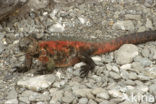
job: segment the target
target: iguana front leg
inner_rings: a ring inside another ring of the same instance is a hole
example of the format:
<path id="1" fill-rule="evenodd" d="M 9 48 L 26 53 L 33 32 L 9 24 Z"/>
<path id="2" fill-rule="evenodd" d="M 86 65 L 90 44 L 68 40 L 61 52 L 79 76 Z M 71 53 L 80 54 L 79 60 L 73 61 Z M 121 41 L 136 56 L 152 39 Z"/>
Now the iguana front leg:
<path id="1" fill-rule="evenodd" d="M 18 67 L 19 66 L 15 67 L 17 69 L 13 72 L 17 72 L 21 73 L 24 72 L 22 73 L 26 72 L 31 69 L 32 63 L 32 59 L 33 59 L 31 55 L 27 54 L 26 53 L 25 58 L 24 66 Z"/>
<path id="2" fill-rule="evenodd" d="M 93 71 L 93 69 L 94 69 L 96 64 L 94 62 L 88 54 L 84 52 L 85 53 L 80 52 L 82 53 L 78 54 L 78 59 L 79 57 L 80 61 L 84 62 L 86 65 L 81 66 L 80 75 L 81 78 L 83 78 L 87 76 L 89 72 L 89 71 Z"/>

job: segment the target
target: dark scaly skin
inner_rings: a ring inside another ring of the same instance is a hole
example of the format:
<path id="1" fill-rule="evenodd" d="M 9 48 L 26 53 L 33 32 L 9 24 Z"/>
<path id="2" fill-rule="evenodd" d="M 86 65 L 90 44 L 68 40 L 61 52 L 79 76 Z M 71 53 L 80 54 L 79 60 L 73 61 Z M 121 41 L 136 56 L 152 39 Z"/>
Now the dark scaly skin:
<path id="1" fill-rule="evenodd" d="M 23 1 L 19 0 L 0 0 L 0 22 L 8 18 L 8 17 L 12 17 L 16 15 L 18 15 L 18 13 L 23 12 L 25 12 L 21 10 L 24 8 L 25 10 L 25 5 L 30 1 L 28 0 Z"/>
<path id="2" fill-rule="evenodd" d="M 23 39 L 21 43 L 20 41 L 20 48 L 26 53 L 26 57 L 24 69 L 22 69 L 20 68 L 19 72 L 24 72 L 31 68 L 32 60 L 32 58 L 38 58 L 43 64 L 46 68 L 48 70 L 43 69 L 43 70 L 39 72 L 41 73 L 44 71 L 52 71 L 53 68 L 58 67 L 67 67 L 75 64 L 82 61 L 86 63 L 87 64 L 81 67 L 80 76 L 83 77 L 87 76 L 88 72 L 93 70 L 95 68 L 95 64 L 93 60 L 92 60 L 90 56 L 104 54 L 104 53 L 113 51 L 119 48 L 121 45 L 126 44 L 135 44 L 144 43 L 144 42 L 156 40 L 156 31 L 149 31 L 147 32 L 135 33 L 128 35 L 123 36 L 104 42 L 98 42 L 100 43 L 95 42 L 91 42 L 73 41 L 48 41 L 38 41 L 33 38 L 29 37 Z"/>

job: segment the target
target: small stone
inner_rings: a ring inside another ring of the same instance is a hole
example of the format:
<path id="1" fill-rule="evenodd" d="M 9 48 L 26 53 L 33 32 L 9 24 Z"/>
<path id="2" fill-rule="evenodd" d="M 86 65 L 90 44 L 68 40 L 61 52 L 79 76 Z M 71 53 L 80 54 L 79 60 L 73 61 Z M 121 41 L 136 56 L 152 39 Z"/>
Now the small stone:
<path id="1" fill-rule="evenodd" d="M 56 24 L 55 24 L 51 26 L 50 26 L 48 30 L 51 32 L 64 32 L 65 30 L 65 26 L 58 23 Z"/>
<path id="2" fill-rule="evenodd" d="M 82 98 L 79 100 L 79 104 L 88 104 L 88 99 L 86 98 Z"/>
<path id="3" fill-rule="evenodd" d="M 146 27 L 145 26 L 141 26 L 137 28 L 140 28 L 136 31 L 138 32 L 142 32 L 146 31 Z"/>
<path id="4" fill-rule="evenodd" d="M 120 29 L 126 31 L 124 30 L 134 31 L 134 25 L 132 21 L 128 20 L 124 21 L 118 21 L 115 23 L 114 23 L 112 28 L 115 29 Z"/>
<path id="5" fill-rule="evenodd" d="M 143 80 L 141 81 L 146 81 L 150 80 L 150 77 L 140 74 L 138 75 L 138 79 Z M 145 72 L 145 74 L 146 74 L 146 73 Z"/>
<path id="6" fill-rule="evenodd" d="M 147 18 L 146 23 L 146 28 L 149 29 L 153 29 L 152 21 L 151 20 Z"/>
<path id="7" fill-rule="evenodd" d="M 43 101 L 50 100 L 50 96 L 48 92 L 39 93 L 28 90 L 26 91 L 25 91 L 19 96 L 19 100 L 29 104 L 31 100 L 32 101 Z"/>
<path id="8" fill-rule="evenodd" d="M 139 57 L 135 57 L 137 58 L 134 58 L 134 61 L 138 62 L 144 67 L 150 66 L 152 63 L 148 58 Z"/>
<path id="9" fill-rule="evenodd" d="M 122 99 L 123 95 L 120 91 L 115 89 L 112 89 L 107 92 L 113 97 L 121 97 Z"/>
<path id="10" fill-rule="evenodd" d="M 95 80 L 97 81 L 95 82 L 101 82 L 101 77 L 97 76 L 98 75 L 94 75 L 91 77 Z"/>
<path id="11" fill-rule="evenodd" d="M 136 20 L 140 20 L 142 18 L 140 17 L 142 16 L 138 15 L 126 14 L 125 17 L 127 19 Z"/>
<path id="12" fill-rule="evenodd" d="M 112 53 L 106 54 L 107 55 L 102 55 L 102 62 L 107 63 L 111 63 L 113 61 L 114 57 L 113 51 Z"/>
<path id="13" fill-rule="evenodd" d="M 70 91 L 65 91 L 63 98 L 62 96 L 62 101 L 66 103 L 71 103 L 74 99 L 74 97 Z"/>
<path id="14" fill-rule="evenodd" d="M 147 7 L 153 7 L 155 4 L 155 0 L 144 0 L 144 5 Z"/>
<path id="15" fill-rule="evenodd" d="M 131 64 L 125 64 L 121 66 L 120 69 L 125 70 L 131 69 Z"/>
<path id="16" fill-rule="evenodd" d="M 92 56 L 92 60 L 96 63 L 94 64 L 100 65 L 102 61 L 102 58 L 99 56 L 94 56 L 93 58 Z"/>
<path id="17" fill-rule="evenodd" d="M 118 104 L 135 104 L 133 102 L 125 100 L 124 102 Z M 136 103 L 135 103 L 136 104 Z"/>
<path id="18" fill-rule="evenodd" d="M 98 104 L 116 104 L 116 103 L 108 101 L 109 100 L 104 100 Z"/>
<path id="19" fill-rule="evenodd" d="M 125 84 L 134 86 L 135 84 L 135 82 L 133 81 L 128 79 L 128 80 L 125 81 Z"/>
<path id="20" fill-rule="evenodd" d="M 142 71 L 142 69 L 144 69 L 142 65 L 140 65 L 142 64 L 138 62 L 134 62 L 131 64 L 132 66 L 131 70 L 137 73 L 140 73 L 138 72 Z"/>
<path id="21" fill-rule="evenodd" d="M 4 44 L 3 44 L 2 40 L 4 36 L 4 35 L 0 33 L 0 55 L 2 53 L 5 48 Z"/>
<path id="22" fill-rule="evenodd" d="M 125 70 L 121 70 L 121 74 L 120 74 L 123 79 L 128 79 L 128 77 L 129 73 Z"/>
<path id="23" fill-rule="evenodd" d="M 97 95 L 98 98 L 107 99 L 111 98 L 110 97 L 109 94 L 105 91 L 106 92 L 102 92 L 98 94 Z"/>
<path id="24" fill-rule="evenodd" d="M 19 104 L 17 99 L 10 99 L 6 101 L 5 100 L 5 104 Z"/>
<path id="25" fill-rule="evenodd" d="M 114 72 L 111 72 L 109 73 L 112 78 L 115 79 L 120 79 L 122 77 L 120 75 Z"/>
<path id="26" fill-rule="evenodd" d="M 30 78 L 26 78 L 18 81 L 17 84 L 19 86 L 23 87 L 36 91 L 40 91 L 47 88 L 55 81 L 55 77 L 52 75 L 40 75 L 42 76 L 38 76 Z"/>
<path id="27" fill-rule="evenodd" d="M 45 35 L 41 33 L 37 33 L 39 34 L 36 34 L 36 38 L 39 39 L 40 39 Z"/>
<path id="28" fill-rule="evenodd" d="M 90 99 L 88 103 L 89 104 L 97 104 L 94 100 Z"/>
<path id="29" fill-rule="evenodd" d="M 115 59 L 117 63 L 123 65 L 123 64 L 127 64 L 133 61 L 133 58 L 137 56 L 138 54 L 138 49 L 135 45 L 131 44 L 125 44 L 119 48 L 115 53 Z"/>
<path id="30" fill-rule="evenodd" d="M 138 90 L 142 90 L 141 91 L 146 93 L 146 91 L 147 93 L 149 89 L 148 86 L 142 85 L 141 85 L 137 87 Z"/>
<path id="31" fill-rule="evenodd" d="M 83 17 L 78 17 L 79 21 L 83 24 L 87 23 L 86 22 L 86 19 Z"/>
<path id="32" fill-rule="evenodd" d="M 27 5 L 30 6 L 28 7 L 34 10 L 37 10 L 43 8 L 44 8 L 49 5 L 47 4 L 49 3 L 48 0 L 38 0 L 40 1 L 36 0 L 30 0 Z M 36 5 L 37 5 L 37 6 L 36 7 Z"/>
<path id="33" fill-rule="evenodd" d="M 11 91 L 9 91 L 7 95 L 7 99 L 17 99 L 17 93 L 14 87 L 13 89 L 12 87 Z"/>
<path id="34" fill-rule="evenodd" d="M 65 80 L 63 80 L 59 82 L 54 82 L 53 86 L 59 88 L 65 85 L 67 81 Z"/>
<path id="35" fill-rule="evenodd" d="M 105 92 L 107 91 L 103 88 L 94 88 L 92 91 L 93 94 L 96 95 L 100 93 L 101 92 Z"/>
<path id="36" fill-rule="evenodd" d="M 137 74 L 133 72 L 130 72 L 128 76 L 127 77 L 132 80 L 138 79 L 137 78 Z"/>
<path id="37" fill-rule="evenodd" d="M 124 101 L 123 98 L 113 98 L 109 101 L 114 103 L 116 104 L 119 104 L 120 102 Z"/>
<path id="38" fill-rule="evenodd" d="M 74 69 L 76 70 L 82 68 L 80 67 L 86 64 L 82 62 L 81 62 L 79 63 L 78 63 L 74 65 Z"/>
<path id="39" fill-rule="evenodd" d="M 107 70 L 111 71 L 112 70 L 112 66 L 110 64 L 106 64 L 106 66 Z"/>
<path id="40" fill-rule="evenodd" d="M 91 90 L 91 89 L 84 88 L 82 89 L 74 89 L 73 92 L 77 97 L 86 97 L 91 95 L 92 97 Z"/>
<path id="41" fill-rule="evenodd" d="M 152 95 L 153 93 L 155 97 L 156 95 L 156 83 L 153 84 L 149 86 L 149 90 Z"/>
<path id="42" fill-rule="evenodd" d="M 148 48 L 144 48 L 142 51 L 142 54 L 143 56 L 148 58 L 150 53 L 149 49 Z"/>
<path id="43" fill-rule="evenodd" d="M 56 14 L 57 14 L 59 10 L 56 8 L 53 9 L 53 10 L 49 15 L 51 18 L 55 20 L 56 18 Z"/>
<path id="44" fill-rule="evenodd" d="M 62 96 L 63 98 L 63 91 L 61 89 L 60 91 L 54 88 L 52 89 L 50 89 L 50 94 L 52 97 L 50 101 L 50 104 L 55 104 L 59 102 L 60 101 L 61 101 Z"/>
<path id="45" fill-rule="evenodd" d="M 117 66 L 112 66 L 112 70 L 117 73 L 119 73 L 119 70 Z"/>
<path id="46" fill-rule="evenodd" d="M 149 56 L 151 60 L 156 59 L 156 48 L 154 47 L 153 47 L 149 49 L 150 51 L 150 55 Z"/>

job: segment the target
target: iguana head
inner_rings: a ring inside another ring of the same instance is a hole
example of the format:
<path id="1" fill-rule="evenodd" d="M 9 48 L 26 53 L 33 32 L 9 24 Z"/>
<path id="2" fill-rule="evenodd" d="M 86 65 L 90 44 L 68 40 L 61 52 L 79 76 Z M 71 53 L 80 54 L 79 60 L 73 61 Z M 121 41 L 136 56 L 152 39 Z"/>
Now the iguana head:
<path id="1" fill-rule="evenodd" d="M 31 55 L 35 55 L 38 51 L 38 44 L 37 40 L 32 37 L 26 37 L 22 38 L 19 42 L 19 48 L 22 52 L 29 53 Z"/>

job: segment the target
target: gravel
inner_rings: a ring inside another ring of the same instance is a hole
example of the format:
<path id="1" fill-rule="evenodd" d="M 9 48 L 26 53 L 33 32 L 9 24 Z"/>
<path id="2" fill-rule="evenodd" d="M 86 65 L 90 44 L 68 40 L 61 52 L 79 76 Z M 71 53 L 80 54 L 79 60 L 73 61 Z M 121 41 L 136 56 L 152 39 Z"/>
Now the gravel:
<path id="1" fill-rule="evenodd" d="M 30 13 L 28 13 L 22 17 L 11 18 L 6 21 L 2 21 L 0 24 L 0 100 L 0 104 L 70 104 L 68 103 L 77 104 L 148 104 L 156 102 L 155 95 L 156 97 L 156 66 L 155 62 L 156 56 L 156 42 L 153 41 L 137 45 L 130 44 L 126 44 L 120 47 L 118 50 L 101 55 L 93 56 L 92 57 L 96 64 L 95 70 L 89 74 L 87 78 L 79 78 L 80 67 L 85 63 L 78 63 L 73 66 L 65 68 L 60 68 L 46 75 L 35 75 L 32 73 L 41 68 L 40 63 L 35 59 L 31 70 L 25 73 L 12 73 L 15 68 L 13 67 L 22 65 L 24 61 L 23 53 L 19 51 L 18 44 L 19 40 L 23 37 L 35 34 L 38 39 L 49 39 L 56 36 L 61 38 L 66 36 L 71 37 L 78 37 L 94 41 L 106 40 L 131 33 L 152 30 L 156 30 L 156 24 L 155 19 L 156 15 L 155 6 L 155 0 L 145 0 L 141 1 L 133 0 L 100 0 L 96 1 L 92 0 L 54 0 L 52 8 L 47 6 L 48 0 L 42 0 L 38 1 L 34 0 L 30 0 L 33 4 L 28 4 L 34 11 L 29 9 Z M 139 97 L 145 97 L 148 99 L 139 99 Z M 35 1 L 39 6 L 34 5 Z M 39 10 L 38 8 L 44 8 Z"/>

